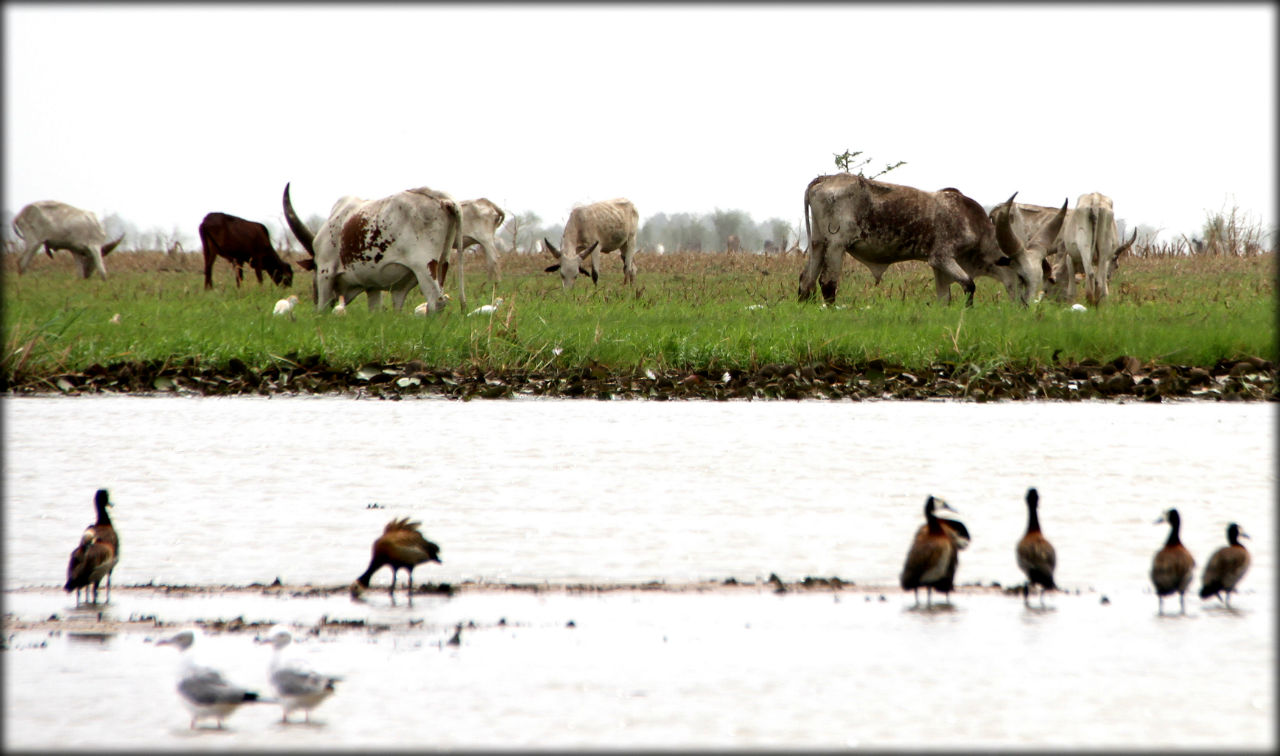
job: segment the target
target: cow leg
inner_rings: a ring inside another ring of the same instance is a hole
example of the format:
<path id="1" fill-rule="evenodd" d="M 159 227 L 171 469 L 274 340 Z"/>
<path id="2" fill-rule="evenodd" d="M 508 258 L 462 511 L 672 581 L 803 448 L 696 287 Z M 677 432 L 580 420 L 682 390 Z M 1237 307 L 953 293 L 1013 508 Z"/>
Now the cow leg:
<path id="1" fill-rule="evenodd" d="M 439 284 L 431 274 L 431 271 L 427 265 L 419 265 L 412 268 L 419 287 L 426 299 L 428 312 L 436 312 L 444 308 L 443 291 Z"/>
<path id="2" fill-rule="evenodd" d="M 485 256 L 486 272 L 489 279 L 495 283 L 500 281 L 500 275 L 497 251 L 494 245 L 490 243 L 482 243 L 482 249 Z"/>
<path id="3" fill-rule="evenodd" d="M 939 301 L 945 304 L 950 304 L 950 282 L 954 281 L 960 284 L 966 295 L 966 306 L 972 306 L 974 293 L 976 289 L 973 279 L 964 270 L 956 260 L 952 251 L 944 254 L 940 254 L 931 259 L 930 264 L 934 269 L 936 290 Z"/>
<path id="4" fill-rule="evenodd" d="M 822 271 L 818 278 L 824 301 L 828 304 L 834 304 L 843 267 L 845 254 L 840 245 L 827 243 L 823 255 Z"/>
<path id="5" fill-rule="evenodd" d="M 624 284 L 631 284 L 635 283 L 636 269 L 634 261 L 635 241 L 630 241 L 619 251 L 622 258 L 624 273 Z"/>
<path id="6" fill-rule="evenodd" d="M 818 243 L 810 242 L 807 262 L 800 275 L 798 293 L 798 301 L 808 301 L 812 300 L 816 283 L 822 268 L 823 256 Z"/>
<path id="7" fill-rule="evenodd" d="M 216 255 L 206 249 L 204 253 L 204 288 L 207 290 L 213 288 L 212 277 L 212 270 Z"/>
<path id="8" fill-rule="evenodd" d="M 235 263 L 235 280 L 237 288 L 240 288 L 243 278 L 243 263 Z"/>
<path id="9" fill-rule="evenodd" d="M 263 275 L 261 267 L 255 266 L 251 266 L 256 276 L 258 284 L 261 285 L 263 282 Z"/>
<path id="10" fill-rule="evenodd" d="M 24 273 L 34 256 L 37 250 L 41 248 L 45 243 L 41 240 L 28 241 L 26 246 L 19 259 L 19 274 Z"/>
<path id="11" fill-rule="evenodd" d="M 382 290 L 376 289 L 366 290 L 369 312 L 376 312 L 382 309 Z M 403 297 L 401 297 L 401 305 L 403 302 Z"/>

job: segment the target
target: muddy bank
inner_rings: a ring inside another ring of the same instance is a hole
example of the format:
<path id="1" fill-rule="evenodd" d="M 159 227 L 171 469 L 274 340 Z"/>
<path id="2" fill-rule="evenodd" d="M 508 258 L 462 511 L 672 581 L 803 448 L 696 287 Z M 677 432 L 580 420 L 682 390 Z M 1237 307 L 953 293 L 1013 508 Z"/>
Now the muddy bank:
<path id="1" fill-rule="evenodd" d="M 395 400 L 418 396 L 440 396 L 462 400 L 522 397 L 677 400 L 789 399 L 916 400 L 939 398 L 981 402 L 993 400 L 1138 400 L 1159 402 L 1168 399 L 1271 401 L 1276 400 L 1276 370 L 1273 362 L 1256 357 L 1221 361 L 1211 367 L 1162 364 L 1122 356 L 1104 364 L 1094 361 L 984 368 L 970 364 L 941 363 L 915 370 L 877 360 L 862 363 L 768 364 L 752 370 L 643 371 L 635 373 L 598 365 L 554 371 L 496 370 L 434 368 L 417 361 L 365 365 L 355 369 L 335 368 L 317 356 L 301 357 L 295 354 L 270 367 L 255 369 L 236 359 L 214 367 L 190 359 L 180 362 L 120 362 L 54 375 L 5 375 L 0 378 L 0 391 L 12 394 L 172 393 L 211 396 L 288 394 L 301 395 L 343 394 Z"/>
<path id="2" fill-rule="evenodd" d="M 262 632 L 277 621 L 253 616 L 263 612 L 244 609 L 246 599 L 337 599 L 353 608 L 383 606 L 389 599 L 385 586 L 373 588 L 360 599 L 349 599 L 348 586 L 287 585 L 254 583 L 246 585 L 172 585 L 144 584 L 114 587 L 112 603 L 86 604 L 38 614 L 6 612 L 0 623 L 0 649 L 15 632 L 62 632 L 86 636 L 134 631 L 143 632 L 194 624 L 212 633 Z M 897 586 L 862 585 L 836 577 L 808 577 L 790 582 L 771 573 L 767 580 L 739 581 L 734 578 L 689 582 L 650 581 L 637 583 L 493 583 L 487 582 L 437 583 L 415 586 L 413 596 L 421 599 L 512 594 L 568 597 L 631 593 L 654 594 L 714 594 L 801 595 L 813 593 L 842 594 L 869 602 L 885 602 L 907 596 Z M 377 633 L 392 630 L 410 630 L 422 624 L 422 618 L 344 617 L 325 615 L 308 628 L 314 633 L 354 632 Z M 240 601 L 234 616 L 217 616 L 231 606 L 224 601 L 196 610 L 196 619 L 164 617 L 163 602 L 210 598 Z M 1021 586 L 971 582 L 957 585 L 952 597 L 1007 594 L 1021 596 Z M 11 600 L 24 597 L 66 599 L 62 591 L 47 587 L 28 587 L 7 591 Z M 121 606 L 150 606 L 150 610 L 114 616 Z M 402 587 L 396 591 L 396 603 L 404 603 L 407 596 Z M 511 624 L 504 618 L 488 624 L 499 627 Z M 469 630 L 480 626 L 472 619 Z"/>

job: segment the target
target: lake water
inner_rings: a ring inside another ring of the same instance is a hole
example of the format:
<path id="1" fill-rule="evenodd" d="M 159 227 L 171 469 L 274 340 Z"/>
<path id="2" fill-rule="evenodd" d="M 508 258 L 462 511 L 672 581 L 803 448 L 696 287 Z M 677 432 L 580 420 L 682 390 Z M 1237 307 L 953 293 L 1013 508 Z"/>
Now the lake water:
<path id="1" fill-rule="evenodd" d="M 547 592 L 465 589 L 457 595 L 389 604 L 383 570 L 364 604 L 335 595 L 304 598 L 218 590 L 193 598 L 138 587 L 113 592 L 107 618 L 154 615 L 168 622 L 237 617 L 310 627 L 324 617 L 388 623 L 392 632 L 323 632 L 298 648 L 346 679 L 310 726 L 280 726 L 278 709 L 264 704 L 235 714 L 227 731 L 192 731 L 172 689 L 176 652 L 151 645 L 161 632 L 124 631 L 96 641 L 62 632 L 9 632 L 5 654 L 5 747 L 327 748 L 366 744 L 390 747 L 975 747 L 1274 747 L 1274 406 L 1257 404 L 943 403 L 352 400 L 347 398 L 78 397 L 5 400 L 5 603 L 9 621 L 82 616 L 62 589 L 68 554 L 93 516 L 92 491 L 108 487 L 123 548 L 114 586 L 347 585 L 368 563 L 370 544 L 391 517 L 419 518 L 445 561 L 416 569 L 416 582 L 546 584 Z M 1049 595 L 1045 612 L 993 590 L 961 589 L 949 608 L 921 611 L 896 579 L 928 494 L 950 501 L 974 536 L 956 575 L 960 584 L 1021 583 L 1012 549 L 1025 528 L 1026 487 L 1039 488 L 1041 525 L 1058 552 L 1057 582 L 1068 592 Z M 1183 538 L 1201 569 L 1233 520 L 1249 532 L 1253 565 L 1229 611 L 1192 596 L 1186 616 L 1158 614 L 1147 571 L 1168 530 L 1152 522 L 1171 505 L 1183 514 Z M 264 685 L 267 652 L 243 632 L 202 639 L 245 684 Z M 837 575 L 853 589 L 775 593 L 764 581 L 773 573 L 786 582 Z M 670 591 L 567 592 L 562 585 L 630 585 L 662 581 Z M 461 647 L 442 646 L 456 622 L 474 623 Z M 732 577 L 745 587 L 707 591 L 678 588 Z"/>

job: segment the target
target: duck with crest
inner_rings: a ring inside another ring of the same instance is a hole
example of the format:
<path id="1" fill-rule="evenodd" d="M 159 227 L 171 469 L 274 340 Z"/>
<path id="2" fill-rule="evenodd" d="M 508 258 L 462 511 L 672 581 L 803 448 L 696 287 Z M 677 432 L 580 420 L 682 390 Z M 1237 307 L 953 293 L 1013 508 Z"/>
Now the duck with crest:
<path id="1" fill-rule="evenodd" d="M 1163 614 L 1163 598 L 1176 592 L 1180 597 L 1181 612 L 1185 615 L 1185 592 L 1193 579 L 1194 558 L 1180 540 L 1180 515 L 1176 509 L 1169 509 L 1155 524 L 1168 523 L 1170 527 L 1169 535 L 1164 546 L 1155 554 L 1150 575 L 1159 599 L 1159 612 Z"/>
<path id="2" fill-rule="evenodd" d="M 1226 531 L 1228 545 L 1220 548 L 1211 557 L 1202 576 L 1201 599 L 1207 599 L 1211 596 L 1224 597 L 1225 605 L 1230 609 L 1230 595 L 1249 568 L 1250 558 L 1248 550 L 1239 542 L 1239 538 L 1250 537 L 1235 523 L 1230 523 Z"/>
<path id="3" fill-rule="evenodd" d="M 945 501 L 928 496 L 924 508 L 926 526 L 917 532 L 906 559 L 900 578 L 900 584 L 904 590 L 913 590 L 918 607 L 918 587 L 927 587 L 927 605 L 931 606 L 932 589 L 937 589 L 945 595 L 950 593 L 954 585 L 954 577 L 958 564 L 958 552 L 960 548 L 955 534 L 947 530 L 934 511 L 939 508 L 955 512 Z"/>
<path id="4" fill-rule="evenodd" d="M 407 518 L 394 519 L 386 525 L 383 534 L 373 543 L 371 560 L 366 571 L 353 582 L 350 589 L 353 597 L 359 597 L 361 592 L 369 587 L 372 576 L 379 568 L 390 565 L 393 575 L 389 591 L 393 598 L 397 572 L 402 568 L 408 570 L 408 590 L 411 601 L 412 595 L 412 572 L 415 566 L 425 561 L 442 562 L 438 545 L 426 539 L 420 531 L 421 523 Z"/>
<path id="5" fill-rule="evenodd" d="M 71 552 L 64 591 L 76 591 L 76 602 L 80 604 L 80 589 L 84 589 L 87 602 L 89 587 L 93 588 L 93 603 L 98 603 L 99 583 L 105 578 L 107 582 L 107 602 L 110 600 L 111 575 L 118 561 L 120 552 L 119 539 L 107 511 L 111 504 L 107 490 L 101 489 L 94 494 L 97 520 L 82 533 L 80 544 Z"/>
<path id="6" fill-rule="evenodd" d="M 1054 548 L 1041 531 L 1038 515 L 1039 494 L 1035 488 L 1029 488 L 1026 494 L 1026 504 L 1028 512 L 1028 522 L 1026 532 L 1017 544 L 1016 551 L 1017 564 L 1028 578 L 1023 590 L 1025 604 L 1029 606 L 1029 590 L 1032 583 L 1040 586 L 1040 604 L 1044 607 L 1044 594 L 1046 590 L 1057 590 L 1053 575 L 1056 563 L 1056 554 Z"/>

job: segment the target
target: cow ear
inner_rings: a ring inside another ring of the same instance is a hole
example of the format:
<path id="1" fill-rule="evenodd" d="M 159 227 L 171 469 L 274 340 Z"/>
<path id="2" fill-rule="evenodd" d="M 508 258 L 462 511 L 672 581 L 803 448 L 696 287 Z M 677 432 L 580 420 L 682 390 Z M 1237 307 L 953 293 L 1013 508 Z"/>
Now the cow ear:
<path id="1" fill-rule="evenodd" d="M 297 261 L 296 263 L 301 269 L 310 271 L 315 269 L 315 263 L 313 258 L 304 258 Z"/>
<path id="2" fill-rule="evenodd" d="M 1041 259 L 1043 277 L 1045 281 L 1051 284 L 1056 282 L 1056 278 L 1052 265 L 1047 257 Z"/>
<path id="3" fill-rule="evenodd" d="M 579 259 L 586 259 L 592 252 L 596 250 L 599 245 L 599 241 L 596 241 L 589 247 L 586 250 L 579 253 Z"/>
<path id="4" fill-rule="evenodd" d="M 598 280 L 598 275 L 597 270 L 593 269 L 590 271 L 590 275 L 593 282 L 593 285 L 597 284 Z"/>
<path id="5" fill-rule="evenodd" d="M 545 268 L 544 272 L 557 272 L 560 268 L 560 262 Z"/>

